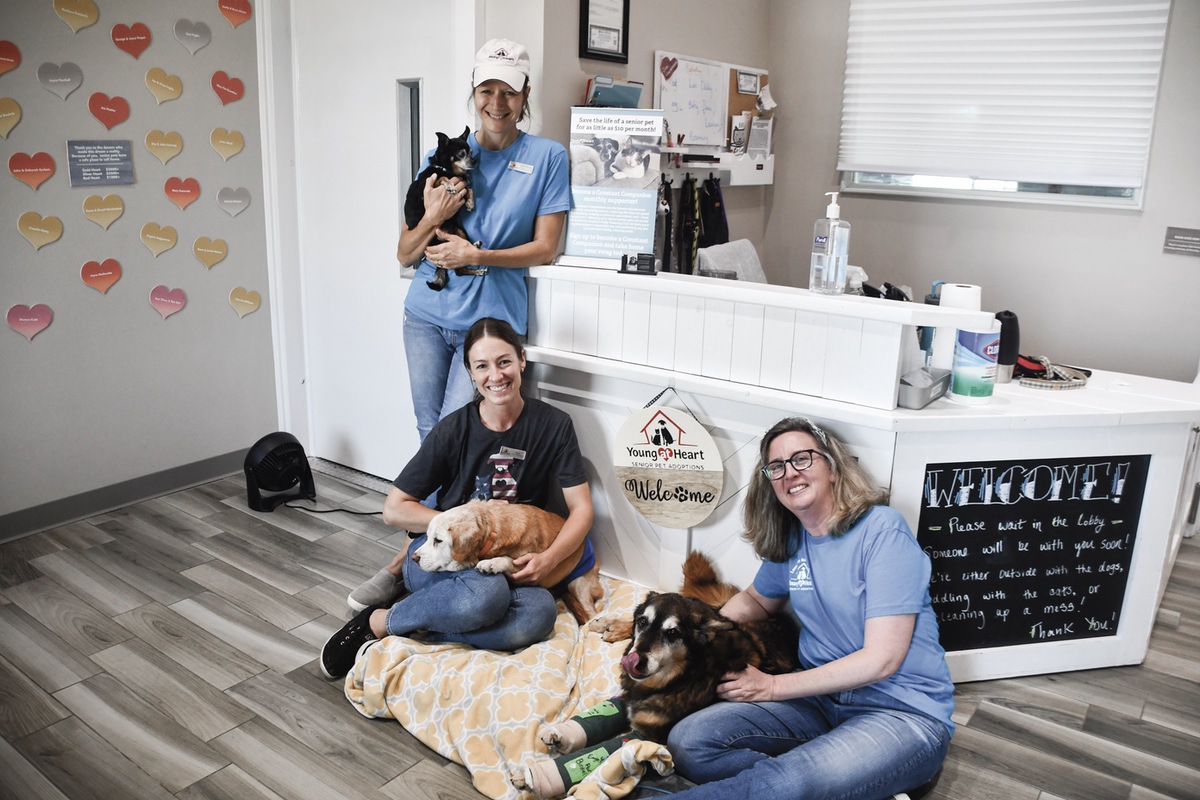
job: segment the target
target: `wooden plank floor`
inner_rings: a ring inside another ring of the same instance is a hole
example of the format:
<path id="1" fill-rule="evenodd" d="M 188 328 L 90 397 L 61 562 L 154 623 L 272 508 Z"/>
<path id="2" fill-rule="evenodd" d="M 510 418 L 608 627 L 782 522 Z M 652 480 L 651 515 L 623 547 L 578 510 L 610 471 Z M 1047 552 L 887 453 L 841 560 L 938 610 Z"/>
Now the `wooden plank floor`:
<path id="1" fill-rule="evenodd" d="M 0 545 L 0 799 L 136 800 L 140 798 L 271 800 L 477 798 L 465 770 L 424 747 L 393 722 L 362 719 L 345 700 L 340 684 L 323 681 L 315 661 L 320 645 L 350 614 L 343 601 L 348 590 L 386 561 L 401 536 L 375 517 L 315 516 L 287 509 L 261 515 L 246 508 L 243 480 L 230 478 Z M 940 783 L 930 800 L 1147 800 L 1200 797 L 1200 542 L 1184 541 L 1144 665 L 960 685 L 956 718 L 959 727 Z M 317 475 L 321 501 L 366 511 L 380 508 L 382 496 L 330 477 Z"/>

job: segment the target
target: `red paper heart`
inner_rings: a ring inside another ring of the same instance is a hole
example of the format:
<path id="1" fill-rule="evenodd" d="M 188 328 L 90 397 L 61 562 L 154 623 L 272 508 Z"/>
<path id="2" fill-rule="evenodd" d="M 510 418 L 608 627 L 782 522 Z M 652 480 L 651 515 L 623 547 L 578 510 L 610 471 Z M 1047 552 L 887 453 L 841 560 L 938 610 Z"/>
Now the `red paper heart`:
<path id="1" fill-rule="evenodd" d="M 53 315 L 51 308 L 44 304 L 37 304 L 32 307 L 21 304 L 17 304 L 9 308 L 7 315 L 7 323 L 11 328 L 31 341 L 33 337 L 50 325 Z"/>
<path id="2" fill-rule="evenodd" d="M 674 57 L 664 56 L 660 62 L 660 71 L 666 80 L 670 80 L 671 77 L 675 72 L 678 67 L 678 59 Z"/>
<path id="3" fill-rule="evenodd" d="M 111 34 L 112 41 L 120 49 L 130 54 L 136 59 L 148 48 L 151 42 L 151 36 L 149 28 L 144 23 L 135 23 L 130 26 L 118 24 L 113 27 Z"/>
<path id="4" fill-rule="evenodd" d="M 185 178 L 171 177 L 165 182 L 164 189 L 166 196 L 182 210 L 199 198 L 200 191 L 199 182 L 194 178 Z"/>
<path id="5" fill-rule="evenodd" d="M 81 278 L 85 284 L 104 294 L 119 280 L 122 274 L 121 266 L 116 259 L 108 258 L 102 262 L 92 261 L 85 263 L 81 269 Z"/>
<path id="6" fill-rule="evenodd" d="M 92 114 L 109 130 L 129 117 L 130 107 L 127 100 L 118 96 L 110 97 L 105 94 L 98 92 L 92 95 L 89 100 L 89 108 Z"/>
<path id="7" fill-rule="evenodd" d="M 219 0 L 218 5 L 220 13 L 227 19 L 233 28 L 237 27 L 241 24 L 249 19 L 251 14 L 251 8 L 249 0 Z"/>
<path id="8" fill-rule="evenodd" d="M 14 177 L 36 190 L 40 185 L 51 177 L 55 171 L 55 162 L 49 154 L 44 152 L 39 152 L 31 156 L 25 153 L 14 153 L 9 160 L 9 170 Z"/>
<path id="9" fill-rule="evenodd" d="M 187 300 L 185 292 L 181 289 L 170 289 L 164 285 L 158 285 L 150 293 L 149 302 L 164 319 L 181 310 L 185 307 Z"/>
<path id="10" fill-rule="evenodd" d="M 212 88 L 224 105 L 242 98 L 244 94 L 244 83 L 239 79 L 231 77 L 224 71 L 218 71 L 213 74 L 211 81 Z"/>
<path id="11" fill-rule="evenodd" d="M 13 42 L 6 40 L 0 40 L 0 74 L 3 74 L 16 68 L 21 62 L 21 58 L 19 50 Z"/>

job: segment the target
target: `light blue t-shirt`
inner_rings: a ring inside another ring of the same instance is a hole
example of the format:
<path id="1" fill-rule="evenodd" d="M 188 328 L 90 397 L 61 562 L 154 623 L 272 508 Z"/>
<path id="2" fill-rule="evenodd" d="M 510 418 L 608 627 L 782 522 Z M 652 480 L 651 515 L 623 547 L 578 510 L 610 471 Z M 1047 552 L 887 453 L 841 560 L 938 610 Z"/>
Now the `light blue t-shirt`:
<path id="1" fill-rule="evenodd" d="M 497 152 L 480 147 L 473 132 L 468 140 L 479 164 L 470 174 L 476 203 L 474 211 L 461 210 L 459 218 L 472 241 L 479 241 L 484 250 L 501 250 L 532 242 L 536 217 L 570 209 L 569 162 L 566 148 L 558 142 L 521 132 L 511 146 Z M 518 334 L 526 334 L 528 311 L 526 269 L 492 267 L 484 276 L 450 275 L 448 285 L 438 293 L 425 284 L 434 277 L 434 266 L 424 259 L 419 266 L 405 301 L 406 312 L 432 324 L 454 330 L 465 330 L 483 316 L 506 320 Z M 432 150 L 422 162 L 421 169 L 427 167 Z"/>
<path id="2" fill-rule="evenodd" d="M 954 691 L 929 594 L 931 564 L 902 515 L 888 506 L 876 506 L 841 537 L 809 535 L 797 521 L 791 534 L 796 550 L 787 562 L 763 562 L 753 583 L 764 598 L 788 598 L 801 624 L 799 660 L 807 670 L 859 651 L 864 644 L 866 618 L 910 614 L 917 614 L 913 637 L 905 660 L 892 676 L 872 686 L 910 707 L 944 723 L 953 736 Z"/>

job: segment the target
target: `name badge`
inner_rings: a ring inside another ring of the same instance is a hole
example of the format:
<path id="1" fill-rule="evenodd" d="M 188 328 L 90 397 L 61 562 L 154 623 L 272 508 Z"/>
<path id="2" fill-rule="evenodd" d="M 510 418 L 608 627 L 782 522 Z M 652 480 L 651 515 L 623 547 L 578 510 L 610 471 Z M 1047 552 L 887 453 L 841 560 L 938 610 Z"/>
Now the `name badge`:
<path id="1" fill-rule="evenodd" d="M 524 460 L 526 457 L 526 451 L 506 446 L 502 446 L 500 449 L 500 455 L 509 456 L 518 460 Z"/>
<path id="2" fill-rule="evenodd" d="M 515 161 L 510 161 L 508 165 L 508 169 L 528 174 L 532 174 L 534 170 L 534 166 Z"/>

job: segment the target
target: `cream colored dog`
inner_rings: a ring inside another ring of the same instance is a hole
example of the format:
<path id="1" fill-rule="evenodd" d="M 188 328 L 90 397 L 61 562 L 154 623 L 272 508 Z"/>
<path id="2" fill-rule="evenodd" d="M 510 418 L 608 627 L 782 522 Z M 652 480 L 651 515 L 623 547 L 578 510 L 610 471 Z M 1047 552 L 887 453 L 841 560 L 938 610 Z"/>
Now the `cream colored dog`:
<path id="1" fill-rule="evenodd" d="M 426 542 L 413 554 L 413 558 L 425 571 L 457 571 L 474 568 L 484 573 L 510 575 L 518 570 L 512 559 L 525 554 L 544 552 L 554 540 L 565 522 L 562 517 L 528 504 L 490 503 L 483 501 L 472 501 L 436 515 L 428 525 Z M 578 623 L 582 624 L 596 615 L 596 602 L 604 596 L 598 575 L 598 565 L 594 565 L 589 571 L 569 582 L 564 602 Z M 548 589 L 568 574 L 582 553 L 582 544 L 577 555 L 564 561 L 565 569 L 550 577 L 546 585 Z"/>

